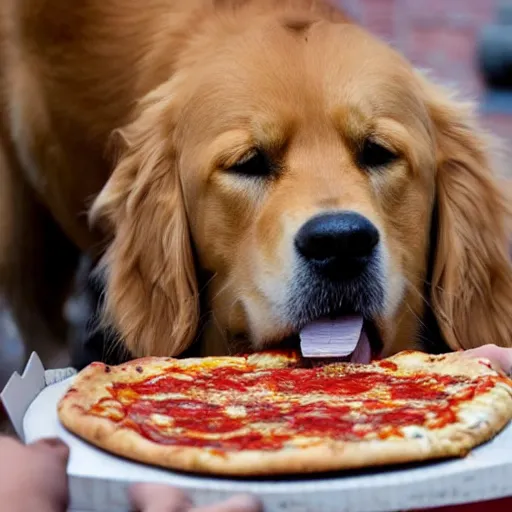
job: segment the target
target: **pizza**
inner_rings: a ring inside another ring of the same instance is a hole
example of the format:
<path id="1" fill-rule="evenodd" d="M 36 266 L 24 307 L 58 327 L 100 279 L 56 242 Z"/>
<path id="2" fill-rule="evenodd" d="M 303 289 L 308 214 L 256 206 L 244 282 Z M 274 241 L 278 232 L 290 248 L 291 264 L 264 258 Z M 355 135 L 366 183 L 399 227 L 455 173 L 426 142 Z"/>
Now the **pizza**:
<path id="1" fill-rule="evenodd" d="M 214 357 L 183 359 L 149 357 L 114 366 L 94 362 L 79 373 L 58 405 L 59 420 L 71 432 L 108 452 L 141 462 L 179 470 L 218 475 L 246 476 L 308 473 L 367 467 L 465 455 L 474 447 L 490 439 L 512 419 L 512 381 L 493 367 L 488 360 L 464 358 L 458 353 L 432 355 L 410 351 L 368 364 L 336 363 L 310 366 L 297 353 L 269 351 L 238 357 Z"/>

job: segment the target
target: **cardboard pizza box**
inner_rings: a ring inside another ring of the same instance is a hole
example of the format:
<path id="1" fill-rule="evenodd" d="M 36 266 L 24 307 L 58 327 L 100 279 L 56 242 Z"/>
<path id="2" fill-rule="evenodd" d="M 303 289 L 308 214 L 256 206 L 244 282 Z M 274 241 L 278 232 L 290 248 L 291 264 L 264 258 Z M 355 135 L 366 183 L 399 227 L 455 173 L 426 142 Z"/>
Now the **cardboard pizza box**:
<path id="1" fill-rule="evenodd" d="M 84 442 L 67 432 L 59 423 L 56 412 L 57 402 L 71 384 L 76 373 L 73 369 L 45 370 L 37 354 L 33 353 L 22 375 L 14 373 L 0 396 L 17 435 L 27 443 L 45 437 L 58 436 L 68 443 L 71 449 L 68 471 L 70 482 L 70 512 L 126 512 L 130 510 L 126 494 L 127 487 L 133 482 L 153 482 L 166 483 L 182 489 L 191 495 L 198 505 L 226 499 L 235 493 L 251 493 L 260 497 L 267 512 L 392 512 L 475 502 L 512 496 L 512 423 L 492 441 L 476 449 L 466 458 L 408 466 L 296 478 L 262 479 L 254 480 L 205 477 L 159 469 L 125 460 L 106 453 Z"/>

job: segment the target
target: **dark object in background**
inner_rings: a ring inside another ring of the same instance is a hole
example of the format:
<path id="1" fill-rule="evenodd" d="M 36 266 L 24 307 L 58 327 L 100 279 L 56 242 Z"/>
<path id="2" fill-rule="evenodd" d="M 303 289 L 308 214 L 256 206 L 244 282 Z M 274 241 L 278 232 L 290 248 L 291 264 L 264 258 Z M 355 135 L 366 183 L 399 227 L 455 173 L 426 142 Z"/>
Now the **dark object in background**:
<path id="1" fill-rule="evenodd" d="M 66 314 L 69 324 L 70 331 L 69 336 L 70 341 L 71 365 L 78 370 L 95 361 L 100 361 L 112 365 L 119 364 L 131 359 L 131 355 L 123 345 L 116 340 L 115 336 L 102 326 L 99 321 L 99 314 L 102 305 L 103 287 L 100 276 L 95 275 L 93 262 L 87 256 L 83 256 L 75 280 L 74 292 L 66 306 Z"/>
<path id="2" fill-rule="evenodd" d="M 444 339 L 435 315 L 431 306 L 431 300 L 432 280 L 434 268 L 434 258 L 437 250 L 439 226 L 439 211 L 437 201 L 434 206 L 430 231 L 430 245 L 431 249 L 429 258 L 427 275 L 425 280 L 424 293 L 425 302 L 429 305 L 425 309 L 424 317 L 422 321 L 420 331 L 418 334 L 418 338 L 421 350 L 431 353 L 436 354 L 446 353 L 452 351 Z"/>
<path id="3" fill-rule="evenodd" d="M 488 87 L 494 89 L 510 89 L 512 92 L 512 1 L 504 1 L 499 4 L 496 22 L 483 28 L 478 46 L 478 64 L 484 80 Z"/>

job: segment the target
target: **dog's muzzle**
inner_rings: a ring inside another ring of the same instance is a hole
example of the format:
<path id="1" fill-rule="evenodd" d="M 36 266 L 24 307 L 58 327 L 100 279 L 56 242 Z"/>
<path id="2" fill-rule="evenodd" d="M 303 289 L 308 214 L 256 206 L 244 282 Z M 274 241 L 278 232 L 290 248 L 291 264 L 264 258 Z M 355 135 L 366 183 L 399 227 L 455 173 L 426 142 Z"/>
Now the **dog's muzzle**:
<path id="1" fill-rule="evenodd" d="M 295 238 L 295 244 L 298 262 L 296 269 L 293 287 L 287 306 L 287 316 L 303 341 L 307 337 L 309 341 L 323 338 L 328 325 L 333 344 L 337 344 L 337 348 L 340 354 L 367 354 L 361 359 L 368 360 L 372 347 L 368 346 L 372 336 L 359 336 L 360 329 L 355 329 L 354 320 L 358 318 L 359 325 L 369 326 L 383 310 L 385 295 L 385 284 L 379 229 L 365 217 L 355 212 L 347 211 L 323 213 L 310 219 L 300 228 Z"/>

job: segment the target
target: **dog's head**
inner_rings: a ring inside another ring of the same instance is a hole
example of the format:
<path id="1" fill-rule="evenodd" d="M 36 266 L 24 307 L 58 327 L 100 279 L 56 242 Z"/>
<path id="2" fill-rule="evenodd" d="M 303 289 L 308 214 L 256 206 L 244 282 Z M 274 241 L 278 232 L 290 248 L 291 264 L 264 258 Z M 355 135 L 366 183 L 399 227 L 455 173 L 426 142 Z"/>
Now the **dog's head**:
<path id="1" fill-rule="evenodd" d="M 355 25 L 306 18 L 299 20 L 284 16 L 260 17 L 235 28 L 224 18 L 209 39 L 193 42 L 173 76 L 142 100 L 133 123 L 119 131 L 123 150 L 114 172 L 92 208 L 94 219 L 108 219 L 113 235 L 106 257 L 106 314 L 134 355 L 178 355 L 200 334 L 199 295 L 204 295 L 211 321 L 205 342 L 220 341 L 220 351 L 233 351 L 233 340 L 245 338 L 256 351 L 281 342 L 320 317 L 358 313 L 375 327 L 375 340 L 385 355 L 415 345 L 426 309 L 430 307 L 450 348 L 470 348 L 484 343 L 511 344 L 512 276 L 507 250 L 506 203 L 491 169 L 486 141 L 472 122 L 470 112 L 413 70 L 399 55 Z"/>

